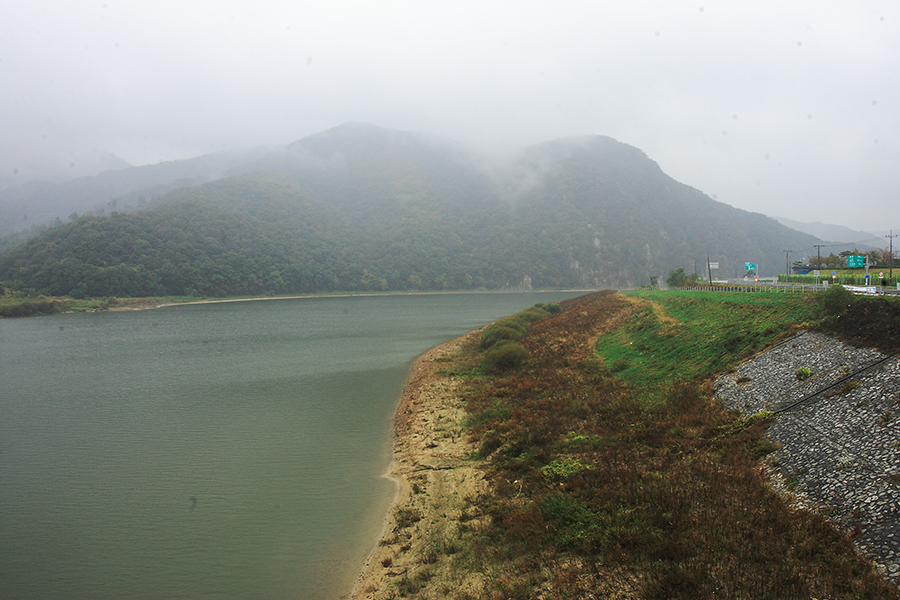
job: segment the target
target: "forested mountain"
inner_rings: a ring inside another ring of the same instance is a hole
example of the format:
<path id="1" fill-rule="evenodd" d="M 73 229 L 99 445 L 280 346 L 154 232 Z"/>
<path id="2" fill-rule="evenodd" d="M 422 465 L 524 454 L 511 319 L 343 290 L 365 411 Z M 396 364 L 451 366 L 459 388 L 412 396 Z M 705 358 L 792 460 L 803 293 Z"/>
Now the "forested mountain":
<path id="1" fill-rule="evenodd" d="M 143 210 L 121 211 L 111 202 L 109 215 L 82 216 L 55 226 L 0 254 L 0 282 L 56 295 L 94 296 L 189 295 L 211 296 L 352 290 L 467 289 L 634 286 L 678 268 L 705 270 L 706 255 L 723 266 L 722 275 L 743 274 L 744 261 L 759 263 L 763 273 L 775 273 L 784 264 L 783 249 L 811 246 L 817 239 L 790 229 L 762 215 L 734 209 L 668 177 L 639 150 L 603 136 L 560 140 L 533 147 L 505 166 L 492 169 L 451 141 L 350 123 L 230 166 L 230 177 L 171 191 Z"/>
<path id="2" fill-rule="evenodd" d="M 713 200 L 697 190 L 673 180 L 639 150 L 603 136 L 554 141 L 531 149 L 522 160 L 526 172 L 541 172 L 540 183 L 522 195 L 516 204 L 526 233 L 542 233 L 541 246 L 553 245 L 557 251 L 567 251 L 584 274 L 586 284 L 592 280 L 626 283 L 646 283 L 649 276 L 666 273 L 678 267 L 705 274 L 707 254 L 722 267 L 714 276 L 731 277 L 744 275 L 744 262 L 758 263 L 762 273 L 774 275 L 784 270 L 784 248 L 811 247 L 817 238 L 791 230 L 763 215 L 740 210 Z"/>

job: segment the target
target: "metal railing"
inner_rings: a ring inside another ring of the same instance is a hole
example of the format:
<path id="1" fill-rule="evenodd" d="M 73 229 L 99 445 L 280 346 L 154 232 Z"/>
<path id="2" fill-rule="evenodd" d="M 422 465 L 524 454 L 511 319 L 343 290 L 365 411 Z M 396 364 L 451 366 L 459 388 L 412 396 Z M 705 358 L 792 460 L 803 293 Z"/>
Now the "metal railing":
<path id="1" fill-rule="evenodd" d="M 819 292 L 827 290 L 830 286 L 825 283 L 799 283 L 781 282 L 769 280 L 763 280 L 756 282 L 716 282 L 693 286 L 669 288 L 679 290 L 718 291 L 745 292 L 749 293 L 758 292 L 781 293 L 806 292 Z M 876 286 L 868 286 L 864 289 L 849 285 L 844 287 L 857 294 L 870 295 L 900 295 L 900 288 L 895 290 L 888 287 Z"/>

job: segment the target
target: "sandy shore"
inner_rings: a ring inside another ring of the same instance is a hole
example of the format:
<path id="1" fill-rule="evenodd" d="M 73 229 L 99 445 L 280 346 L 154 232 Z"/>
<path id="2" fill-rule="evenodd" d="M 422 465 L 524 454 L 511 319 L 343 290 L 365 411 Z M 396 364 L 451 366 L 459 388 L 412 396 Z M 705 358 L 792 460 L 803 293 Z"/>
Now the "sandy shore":
<path id="1" fill-rule="evenodd" d="M 394 457 L 388 476 L 397 482 L 398 490 L 394 504 L 385 520 L 381 538 L 369 557 L 350 595 L 344 597 L 353 600 L 371 600 L 394 597 L 398 587 L 407 586 L 420 590 L 426 587 L 438 594 L 452 585 L 455 590 L 466 588 L 478 594 L 484 587 L 478 575 L 469 575 L 446 568 L 454 552 L 454 542 L 458 540 L 460 523 L 465 519 L 471 526 L 472 503 L 487 486 L 475 461 L 466 459 L 474 449 L 466 441 L 464 424 L 465 408 L 458 393 L 459 381 L 436 374 L 448 356 L 454 356 L 466 342 L 482 332 L 477 330 L 433 349 L 416 360 L 402 395 L 395 418 Z"/>

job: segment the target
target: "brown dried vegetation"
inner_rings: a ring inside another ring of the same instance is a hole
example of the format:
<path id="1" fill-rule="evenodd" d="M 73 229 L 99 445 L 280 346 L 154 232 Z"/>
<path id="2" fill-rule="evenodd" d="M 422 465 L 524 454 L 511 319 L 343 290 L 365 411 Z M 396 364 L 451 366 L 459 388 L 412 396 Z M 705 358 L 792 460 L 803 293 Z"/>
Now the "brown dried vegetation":
<path id="1" fill-rule="evenodd" d="M 481 481 L 441 520 L 417 522 L 396 511 L 402 553 L 393 555 L 393 583 L 366 597 L 527 599 L 661 598 L 871 598 L 898 599 L 898 595 L 854 549 L 850 539 L 817 514 L 792 508 L 768 484 L 759 459 L 776 448 L 763 436 L 771 415 L 742 416 L 726 412 L 713 400 L 708 380 L 683 378 L 674 383 L 643 385 L 618 376 L 594 350 L 599 336 L 619 330 L 645 312 L 672 332 L 686 325 L 662 314 L 665 307 L 642 298 L 602 292 L 562 302 L 562 312 L 528 320 L 527 332 L 515 341 L 529 352 L 521 366 L 503 371 L 485 371 L 478 335 L 468 335 L 450 360 L 442 358 L 438 377 L 463 401 L 470 454 L 466 478 Z M 439 484 L 437 465 L 428 472 L 432 489 Z M 411 494 L 412 501 L 423 502 L 425 494 Z"/>
<path id="2" fill-rule="evenodd" d="M 721 409 L 712 399 L 707 382 L 682 382 L 665 390 L 662 403 L 641 402 L 641 390 L 624 384 L 592 353 L 596 337 L 621 325 L 640 301 L 607 291 L 566 301 L 563 313 L 533 323 L 521 342 L 531 356 L 521 369 L 493 379 L 473 378 L 466 383 L 471 438 L 489 467 L 490 492 L 478 505 L 488 520 L 479 535 L 469 539 L 458 560 L 480 565 L 495 583 L 485 598 L 579 598 L 583 597 L 660 598 L 724 597 L 729 598 L 898 598 L 896 594 L 854 550 L 849 540 L 817 514 L 792 510 L 767 484 L 757 460 L 774 449 L 763 437 L 767 419 L 742 419 Z M 547 467 L 565 456 L 572 475 L 547 477 Z"/>

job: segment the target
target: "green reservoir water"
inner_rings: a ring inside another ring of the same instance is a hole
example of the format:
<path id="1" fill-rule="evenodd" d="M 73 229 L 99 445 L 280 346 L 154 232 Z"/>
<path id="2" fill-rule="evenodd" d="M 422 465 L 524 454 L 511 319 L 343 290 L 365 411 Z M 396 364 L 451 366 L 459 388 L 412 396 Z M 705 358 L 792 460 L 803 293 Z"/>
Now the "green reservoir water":
<path id="1" fill-rule="evenodd" d="M 0 598 L 21 600 L 132 599 L 251 599 L 334 600 L 346 593 L 374 542 L 394 493 L 393 484 L 383 478 L 391 457 L 391 419 L 411 361 L 432 346 L 535 303 L 572 297 L 573 292 L 410 296 L 338 297 L 195 305 L 136 312 L 85 314 L 0 320 Z"/>

